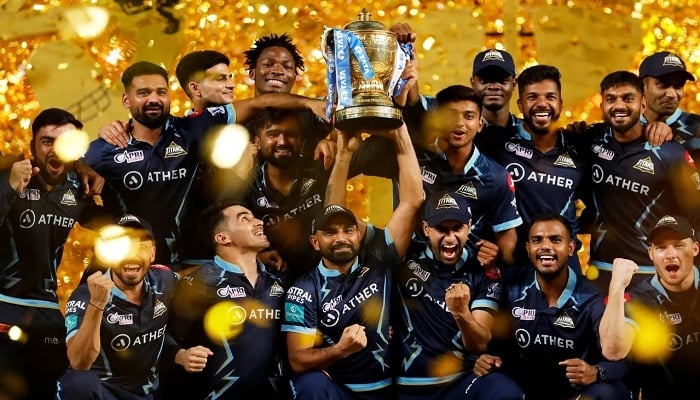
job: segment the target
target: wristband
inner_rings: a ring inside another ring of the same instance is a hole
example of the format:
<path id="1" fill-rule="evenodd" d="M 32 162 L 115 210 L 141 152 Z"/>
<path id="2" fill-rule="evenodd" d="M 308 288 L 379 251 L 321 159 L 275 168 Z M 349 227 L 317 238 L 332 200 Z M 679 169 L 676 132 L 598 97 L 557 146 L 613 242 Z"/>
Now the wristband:
<path id="1" fill-rule="evenodd" d="M 104 311 L 104 308 L 101 308 L 90 302 L 87 303 L 91 306 L 92 306 L 98 310 L 102 312 Z"/>

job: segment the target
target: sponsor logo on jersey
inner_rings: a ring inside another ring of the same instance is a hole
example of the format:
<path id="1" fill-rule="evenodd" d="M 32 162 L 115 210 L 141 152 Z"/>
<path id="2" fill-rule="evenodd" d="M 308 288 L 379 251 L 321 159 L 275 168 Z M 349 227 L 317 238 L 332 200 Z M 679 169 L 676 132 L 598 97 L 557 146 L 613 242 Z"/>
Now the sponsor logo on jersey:
<path id="1" fill-rule="evenodd" d="M 106 319 L 109 323 L 113 324 L 126 325 L 132 325 L 133 323 L 133 314 L 120 314 L 116 312 L 109 314 Z"/>
<path id="2" fill-rule="evenodd" d="M 572 318 L 564 311 L 563 314 L 559 315 L 553 323 L 555 325 L 565 328 L 575 328 L 575 326 Z"/>
<path id="3" fill-rule="evenodd" d="M 514 307 L 511 312 L 513 317 L 518 318 L 521 320 L 533 320 L 535 319 L 536 311 L 535 309 L 527 309 L 520 307 Z"/>
<path id="4" fill-rule="evenodd" d="M 256 199 L 256 203 L 259 207 L 272 208 L 279 208 L 274 202 L 270 202 L 267 198 L 266 196 L 262 196 Z"/>
<path id="5" fill-rule="evenodd" d="M 317 180 L 313 179 L 306 179 L 302 182 L 301 189 L 300 188 L 302 197 L 303 196 L 307 194 L 313 186 Z"/>
<path id="6" fill-rule="evenodd" d="M 558 157 L 554 162 L 553 164 L 557 166 L 571 168 L 576 168 L 576 166 L 573 160 L 569 155 L 568 152 L 563 154 L 558 156 Z"/>
<path id="7" fill-rule="evenodd" d="M 177 144 L 174 141 L 165 149 L 165 153 L 164 158 L 174 158 L 182 156 L 187 154 L 187 153 L 181 146 Z"/>
<path id="8" fill-rule="evenodd" d="M 533 150 L 527 148 L 520 145 L 516 143 L 508 142 L 505 145 L 505 149 L 509 152 L 514 153 L 518 156 L 528 159 L 532 159 L 534 153 Z"/>
<path id="9" fill-rule="evenodd" d="M 296 304 L 289 303 L 285 303 L 285 321 L 292 323 L 304 323 L 304 308 Z"/>
<path id="10" fill-rule="evenodd" d="M 673 325 L 677 325 L 682 323 L 682 317 L 680 313 L 674 313 L 670 314 L 666 312 L 664 312 L 659 314 L 660 320 L 665 323 L 668 324 Z"/>
<path id="11" fill-rule="evenodd" d="M 646 158 L 638 160 L 636 164 L 632 167 L 642 172 L 654 175 L 654 164 L 650 157 L 646 157 Z"/>
<path id="12" fill-rule="evenodd" d="M 604 147 L 600 145 L 594 145 L 592 148 L 593 153 L 597 153 L 598 157 L 606 160 L 611 160 L 615 157 L 613 156 L 615 155 L 613 151 Z"/>
<path id="13" fill-rule="evenodd" d="M 322 308 L 322 312 L 326 312 L 331 309 L 333 309 L 341 302 L 343 298 L 342 295 L 338 295 L 338 296 L 330 300 L 329 302 L 323 303 Z"/>
<path id="14" fill-rule="evenodd" d="M 426 282 L 429 277 L 430 277 L 431 273 L 421 268 L 419 263 L 413 260 L 409 260 L 407 264 L 407 266 L 413 273 L 415 275 L 424 282 Z"/>
<path id="15" fill-rule="evenodd" d="M 68 315 L 65 317 L 65 321 L 66 327 L 69 332 L 76 328 L 78 323 L 78 315 L 72 314 L 73 315 Z"/>
<path id="16" fill-rule="evenodd" d="M 218 288 L 216 292 L 218 297 L 227 298 L 241 298 L 246 296 L 245 289 L 242 287 L 232 287 L 228 285 L 227 286 Z"/>
<path id="17" fill-rule="evenodd" d="M 36 225 L 48 225 L 69 228 L 73 227 L 75 220 L 72 218 L 66 216 L 51 214 L 41 214 L 37 217 L 33 210 L 27 209 L 20 214 L 19 219 L 19 226 L 24 229 L 29 229 Z"/>
<path id="18" fill-rule="evenodd" d="M 73 206 L 77 204 L 75 196 L 71 190 L 68 190 L 63 196 L 60 202 L 61 204 Z"/>
<path id="19" fill-rule="evenodd" d="M 421 170 L 422 180 L 427 183 L 430 184 L 434 184 L 436 180 L 437 176 L 438 175 L 429 171 L 423 167 Z"/>
<path id="20" fill-rule="evenodd" d="M 282 286 L 277 282 L 274 282 L 272 286 L 271 287 L 269 295 L 271 296 L 280 297 L 284 295 L 284 290 Z"/>
<path id="21" fill-rule="evenodd" d="M 130 190 L 137 190 L 142 187 L 143 183 L 143 176 L 137 171 L 129 171 L 124 175 L 123 179 L 123 183 L 126 188 Z"/>
<path id="22" fill-rule="evenodd" d="M 488 297 L 494 299 L 499 300 L 501 296 L 501 286 L 499 282 L 491 282 L 487 287 L 486 293 L 486 297 Z"/>
<path id="23" fill-rule="evenodd" d="M 122 333 L 117 335 L 112 339 L 110 344 L 113 350 L 118 351 L 124 351 L 132 347 L 140 345 L 144 345 L 157 340 L 162 340 L 165 333 L 165 327 L 162 327 L 156 330 L 147 332 L 133 337 L 133 338 L 126 334 Z"/>
<path id="24" fill-rule="evenodd" d="M 115 154 L 114 159 L 113 157 L 115 163 L 131 163 L 138 162 L 144 160 L 144 154 L 142 150 L 139 150 L 130 152 L 126 151 L 121 153 Z"/>
<path id="25" fill-rule="evenodd" d="M 85 310 L 87 306 L 86 302 L 85 301 L 77 300 L 71 300 L 66 303 L 65 312 L 67 313 L 65 314 L 76 313 L 78 309 Z"/>
<path id="26" fill-rule="evenodd" d="M 298 287 L 294 286 L 288 290 L 287 295 L 287 300 L 297 302 L 295 303 L 303 304 L 307 302 L 312 303 L 313 301 L 310 293 Z"/>
<path id="27" fill-rule="evenodd" d="M 30 189 L 24 188 L 18 197 L 22 198 L 26 198 L 29 200 L 35 201 L 36 200 L 40 200 L 40 190 L 38 189 Z"/>
<path id="28" fill-rule="evenodd" d="M 405 286 L 408 292 L 412 297 L 416 297 L 420 295 L 422 292 L 424 288 L 417 278 L 411 277 L 411 278 L 407 280 Z"/>
<path id="29" fill-rule="evenodd" d="M 209 107 L 208 106 L 207 111 L 213 116 L 220 114 L 226 114 L 226 111 L 224 106 L 215 106 L 213 107 Z"/>
<path id="30" fill-rule="evenodd" d="M 629 191 L 635 193 L 646 195 L 648 195 L 650 191 L 650 187 L 635 181 L 622 177 L 611 174 L 606 176 L 602 167 L 595 163 L 592 167 L 592 179 L 593 183 L 598 184 L 603 183 Z"/>
<path id="31" fill-rule="evenodd" d="M 156 302 L 154 308 L 154 312 L 153 317 L 154 319 L 166 313 L 167 309 L 167 308 L 164 303 L 163 304 L 160 300 L 156 299 Z"/>
<path id="32" fill-rule="evenodd" d="M 477 199 L 478 199 L 478 196 L 476 188 L 472 182 L 468 183 L 460 186 L 455 192 L 464 196 L 468 198 Z"/>

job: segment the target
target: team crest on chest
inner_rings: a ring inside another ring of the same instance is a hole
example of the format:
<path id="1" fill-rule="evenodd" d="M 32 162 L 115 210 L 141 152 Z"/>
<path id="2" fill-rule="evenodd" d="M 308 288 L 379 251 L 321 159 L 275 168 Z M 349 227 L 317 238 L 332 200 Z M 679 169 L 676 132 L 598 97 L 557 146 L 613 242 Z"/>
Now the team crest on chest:
<path id="1" fill-rule="evenodd" d="M 572 318 L 565 311 L 552 323 L 555 325 L 565 328 L 575 328 L 575 326 Z"/>
<path id="2" fill-rule="evenodd" d="M 174 158 L 186 155 L 187 153 L 182 147 L 173 141 L 168 146 L 165 150 L 165 153 L 164 158 Z"/>
<path id="3" fill-rule="evenodd" d="M 646 157 L 646 158 L 638 160 L 636 164 L 633 167 L 633 168 L 645 173 L 649 174 L 654 175 L 654 164 L 650 157 Z"/>
<path id="4" fill-rule="evenodd" d="M 307 194 L 313 186 L 317 180 L 313 179 L 305 179 L 302 184 L 301 187 L 301 195 L 303 196 Z"/>
<path id="5" fill-rule="evenodd" d="M 468 183 L 460 186 L 456 191 L 456 193 L 460 194 L 468 198 L 477 199 L 478 199 L 477 190 L 473 183 L 471 182 Z"/>
<path id="6" fill-rule="evenodd" d="M 284 290 L 282 286 L 277 282 L 274 282 L 271 288 L 270 292 L 270 296 L 279 297 L 283 296 L 284 294 Z"/>
<path id="7" fill-rule="evenodd" d="M 60 203 L 66 205 L 68 205 L 73 206 L 77 204 L 76 201 L 75 196 L 71 190 L 68 190 L 63 196 Z"/>
<path id="8" fill-rule="evenodd" d="M 160 300 L 156 299 L 154 310 L 153 318 L 156 318 L 166 313 L 167 309 L 167 308 L 164 303 L 163 304 Z"/>
<path id="9" fill-rule="evenodd" d="M 571 168 L 576 168 L 576 166 L 574 162 L 567 152 L 563 154 L 558 156 L 558 157 L 554 162 L 553 164 L 557 166 Z"/>

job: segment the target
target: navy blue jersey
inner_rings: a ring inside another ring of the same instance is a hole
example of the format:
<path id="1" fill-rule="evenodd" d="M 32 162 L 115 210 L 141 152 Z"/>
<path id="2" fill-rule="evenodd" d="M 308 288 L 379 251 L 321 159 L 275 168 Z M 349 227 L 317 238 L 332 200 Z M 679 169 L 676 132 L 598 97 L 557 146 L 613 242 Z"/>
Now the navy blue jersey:
<path id="1" fill-rule="evenodd" d="M 591 264 L 602 270 L 611 271 L 614 258 L 623 257 L 633 260 L 640 266 L 639 273 L 653 274 L 655 270 L 648 257 L 646 235 L 663 215 L 672 214 L 687 215 L 697 226 L 700 195 L 700 182 L 691 157 L 680 143 L 668 142 L 653 148 L 644 138 L 622 145 L 615 140 L 609 126 L 600 124 L 592 127 L 593 141 L 591 149 L 592 193 L 597 215 L 591 241 Z"/>
<path id="2" fill-rule="evenodd" d="M 0 172 L 0 301 L 27 306 L 58 309 L 57 296 L 56 270 L 60 262 L 63 246 L 70 231 L 76 221 L 83 223 L 100 211 L 92 199 L 84 199 L 76 177 L 72 172 L 68 174 L 66 182 L 47 192 L 36 178 L 32 178 L 21 194 L 17 194 L 9 185 L 9 170 Z"/>
<path id="3" fill-rule="evenodd" d="M 667 118 L 664 122 L 672 129 L 674 140 L 684 145 L 684 146 L 694 158 L 697 167 L 700 163 L 700 115 L 683 111 L 678 107 L 672 115 Z M 641 119 L 643 123 L 646 123 L 646 119 L 642 115 Z"/>
<path id="4" fill-rule="evenodd" d="M 472 232 L 479 237 L 493 241 L 493 234 L 517 227 L 523 223 L 518 211 L 515 196 L 515 188 L 508 172 L 500 164 L 482 154 L 475 145 L 462 173 L 454 174 L 444 154 L 433 145 L 430 149 L 419 147 L 415 148 L 422 175 L 423 185 L 427 197 L 434 193 L 446 190 L 453 191 L 467 198 L 471 208 L 472 220 Z M 353 156 L 353 161 L 365 174 L 393 179 L 398 178 L 398 166 L 392 142 L 383 137 L 372 136 L 365 140 Z"/>
<path id="5" fill-rule="evenodd" d="M 663 343 L 669 351 L 669 358 L 657 364 L 635 365 L 635 371 L 642 385 L 642 392 L 645 399 L 699 398 L 700 394 L 698 383 L 700 379 L 700 371 L 697 367 L 697 362 L 700 358 L 700 271 L 694 267 L 694 285 L 686 292 L 668 292 L 661 284 L 656 275 L 631 289 L 629 293 L 630 302 L 637 300 L 649 307 L 670 330 L 666 339 Z M 629 318 L 629 310 L 626 309 L 626 314 Z M 629 322 L 636 325 L 630 318 Z"/>
<path id="6" fill-rule="evenodd" d="M 91 368 L 99 377 L 105 385 L 113 385 L 137 394 L 146 395 L 151 394 L 158 386 L 157 364 L 163 352 L 163 361 L 173 362 L 177 347 L 173 339 L 166 334 L 170 302 L 177 284 L 177 276 L 169 268 L 159 265 L 152 265 L 144 279 L 144 297 L 140 306 L 130 303 L 122 291 L 114 286 L 108 302 L 104 309 L 100 330 L 101 349 L 98 356 Z M 72 294 L 66 305 L 65 323 L 67 331 L 66 340 L 69 341 L 80 329 L 90 297 L 87 284 L 81 284 Z"/>
<path id="7" fill-rule="evenodd" d="M 263 221 L 265 233 L 270 241 L 271 247 L 278 251 L 289 267 L 293 272 L 299 274 L 308 271 L 308 266 L 313 265 L 319 259 L 309 241 L 312 222 L 315 216 L 322 211 L 330 170 L 325 170 L 321 161 L 310 163 L 299 163 L 297 173 L 297 179 L 290 191 L 286 196 L 267 184 L 265 173 L 265 164 L 258 167 L 254 178 L 244 196 L 243 205 L 250 210 L 255 216 Z"/>
<path id="8" fill-rule="evenodd" d="M 391 383 L 388 354 L 389 350 L 389 298 L 391 290 L 391 268 L 398 263 L 399 257 L 388 231 L 378 229 L 371 241 L 362 246 L 358 258 L 351 268 L 349 273 L 344 275 L 335 270 L 326 268 L 321 260 L 316 268 L 299 278 L 287 293 L 285 303 L 285 312 L 282 331 L 313 335 L 319 334 L 323 340 L 323 346 L 331 346 L 339 342 L 345 328 L 353 324 L 364 325 L 367 343 L 365 348 L 337 362 L 326 370 L 337 383 L 344 384 L 352 391 L 368 391 L 387 387 Z"/>
<path id="9" fill-rule="evenodd" d="M 284 297 L 287 286 L 281 277 L 266 271 L 263 265 L 259 264 L 259 276 L 253 287 L 239 267 L 216 256 L 214 261 L 203 265 L 194 272 L 181 280 L 173 302 L 173 310 L 171 314 L 171 325 L 176 339 L 185 348 L 201 345 L 211 349 L 214 354 L 209 357 L 204 371 L 196 374 L 184 374 L 182 385 L 188 399 L 202 399 L 212 392 L 211 398 L 220 398 L 226 393 L 228 397 L 234 394 L 240 386 L 248 387 L 270 385 L 270 379 L 278 375 L 277 363 L 282 340 L 280 329 L 283 312 Z M 230 303 L 226 314 L 230 320 L 233 334 L 230 339 L 213 342 L 205 331 L 203 322 L 205 313 L 214 305 L 225 301 Z"/>
<path id="10" fill-rule="evenodd" d="M 398 296 L 394 297 L 395 308 L 393 309 L 392 322 L 395 337 L 398 341 L 400 356 L 395 365 L 400 368 L 397 372 L 397 384 L 404 386 L 416 386 L 446 383 L 472 368 L 476 355 L 470 354 L 463 346 L 461 333 L 452 314 L 448 311 L 445 301 L 445 291 L 452 283 L 465 283 L 470 289 L 470 309 L 496 312 L 501 298 L 501 285 L 500 281 L 490 279 L 475 269 L 469 270 L 465 267 L 466 251 L 457 266 L 448 267 L 438 263 L 429 248 L 423 243 L 414 241 L 407 255 L 394 272 L 395 289 Z M 452 371 L 451 375 L 437 377 L 438 366 L 448 358 L 454 358 L 463 368 L 458 371 Z"/>
<path id="11" fill-rule="evenodd" d="M 107 184 L 111 185 L 122 198 L 127 212 L 144 217 L 151 223 L 157 243 L 156 262 L 167 264 L 179 262 L 179 256 L 174 250 L 175 243 L 180 234 L 179 226 L 189 204 L 191 190 L 200 167 L 200 148 L 201 142 L 212 126 L 232 122 L 231 105 L 209 108 L 196 118 L 177 118 L 171 116 L 165 125 L 157 142 L 153 146 L 132 136 L 126 149 L 120 149 L 99 138 L 91 143 L 84 161 L 105 178 Z"/>
<path id="12" fill-rule="evenodd" d="M 523 285 L 509 289 L 508 303 L 503 309 L 512 316 L 512 340 L 511 353 L 503 354 L 505 367 L 522 385 L 529 398 L 568 398 L 577 391 L 569 382 L 565 374 L 565 368 L 558 363 L 567 359 L 580 358 L 593 366 L 604 361 L 610 365 L 621 366 L 621 362 L 613 363 L 604 360 L 601 349 L 598 330 L 604 309 L 603 296 L 591 282 L 579 277 L 569 268 L 568 281 L 555 306 L 549 306 L 545 297 L 542 293 L 533 271 Z"/>

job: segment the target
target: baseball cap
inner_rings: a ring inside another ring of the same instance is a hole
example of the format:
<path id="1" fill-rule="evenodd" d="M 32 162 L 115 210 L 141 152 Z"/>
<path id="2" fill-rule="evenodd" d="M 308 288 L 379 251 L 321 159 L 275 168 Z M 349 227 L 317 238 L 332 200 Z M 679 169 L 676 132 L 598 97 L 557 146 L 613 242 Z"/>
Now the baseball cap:
<path id="1" fill-rule="evenodd" d="M 321 213 L 318 214 L 314 219 L 312 223 L 312 228 L 311 232 L 313 235 L 316 231 L 325 227 L 330 219 L 336 216 L 343 216 L 349 220 L 356 225 L 357 223 L 357 219 L 352 211 L 340 205 L 334 204 L 329 205 L 325 206 Z"/>
<path id="2" fill-rule="evenodd" d="M 499 68 L 501 69 L 510 75 L 515 75 L 515 65 L 512 56 L 506 51 L 495 49 L 488 49 L 477 54 L 474 59 L 473 66 L 473 75 L 477 75 L 484 70 L 488 68 Z"/>
<path id="3" fill-rule="evenodd" d="M 668 230 L 672 231 L 678 234 L 683 238 L 691 238 L 696 241 L 694 229 L 687 219 L 681 216 L 669 215 L 665 215 L 659 219 L 654 228 L 648 235 L 648 241 L 651 243 L 654 239 L 661 231 Z"/>
<path id="4" fill-rule="evenodd" d="M 670 73 L 681 72 L 686 79 L 693 81 L 696 81 L 693 75 L 687 71 L 685 63 L 679 56 L 671 52 L 664 51 L 655 53 L 645 58 L 642 62 L 639 69 L 639 76 L 642 78 L 649 76 L 657 78 Z"/>
<path id="5" fill-rule="evenodd" d="M 447 220 L 454 220 L 466 224 L 471 218 L 471 211 L 468 205 L 465 197 L 453 192 L 445 191 L 431 195 L 425 203 L 423 219 L 427 222 L 429 226 L 433 227 Z"/>
<path id="6" fill-rule="evenodd" d="M 149 237 L 153 240 L 154 236 L 153 231 L 150 224 L 145 220 L 132 214 L 124 214 L 117 220 L 117 225 L 146 231 Z"/>

